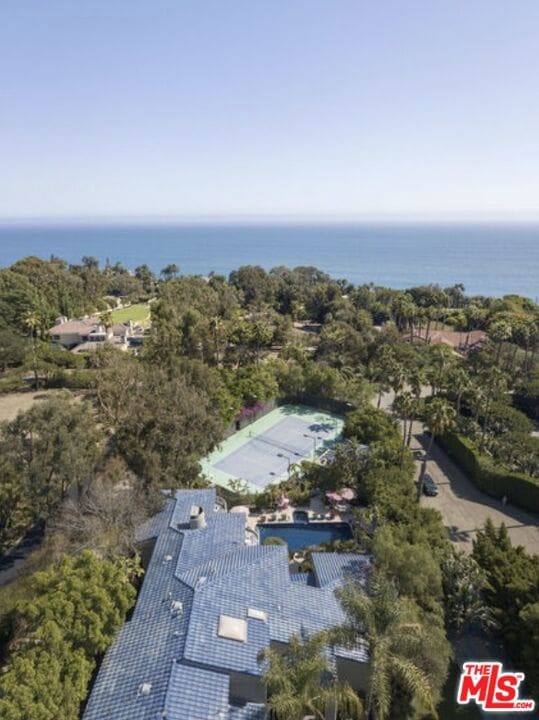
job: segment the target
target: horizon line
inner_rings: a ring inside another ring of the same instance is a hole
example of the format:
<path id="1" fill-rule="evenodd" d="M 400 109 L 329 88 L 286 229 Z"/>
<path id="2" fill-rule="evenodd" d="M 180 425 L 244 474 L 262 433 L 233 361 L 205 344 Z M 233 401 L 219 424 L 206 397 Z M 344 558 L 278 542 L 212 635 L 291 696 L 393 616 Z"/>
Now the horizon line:
<path id="1" fill-rule="evenodd" d="M 224 213 L 206 214 L 183 214 L 179 215 L 165 214 L 95 214 L 32 216 L 0 216 L 0 226 L 36 226 L 119 225 L 187 225 L 198 224 L 247 225 L 266 224 L 270 225 L 317 224 L 431 224 L 539 224 L 539 214 L 535 213 L 505 213 L 497 214 L 475 213 L 389 213 L 339 214 L 335 213 L 305 214 L 282 213 L 276 214 L 228 214 Z"/>

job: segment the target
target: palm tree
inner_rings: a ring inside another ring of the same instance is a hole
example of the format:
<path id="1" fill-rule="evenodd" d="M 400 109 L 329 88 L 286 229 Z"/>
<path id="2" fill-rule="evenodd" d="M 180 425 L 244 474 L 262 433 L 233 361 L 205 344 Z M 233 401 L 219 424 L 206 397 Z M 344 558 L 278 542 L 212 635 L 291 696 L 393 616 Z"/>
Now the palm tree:
<path id="1" fill-rule="evenodd" d="M 417 663 L 420 645 L 425 633 L 423 626 L 410 615 L 409 606 L 400 598 L 394 585 L 387 578 L 380 577 L 372 582 L 368 596 L 356 583 L 349 583 L 337 592 L 346 616 L 345 622 L 342 626 L 331 629 L 325 636 L 332 643 L 350 648 L 368 645 L 370 672 L 366 696 L 366 716 L 382 720 L 388 720 L 392 697 L 392 686 L 395 681 L 414 697 L 418 697 L 436 718 L 432 690 L 428 676 Z"/>
<path id="2" fill-rule="evenodd" d="M 174 277 L 176 277 L 179 271 L 179 267 L 173 263 L 166 266 L 162 269 L 160 274 L 165 280 L 169 280 Z"/>
<path id="3" fill-rule="evenodd" d="M 39 389 L 39 377 L 37 361 L 36 336 L 36 329 L 38 326 L 40 321 L 38 315 L 35 311 L 30 311 L 25 316 L 24 323 L 30 331 L 32 350 L 35 390 Z"/>
<path id="4" fill-rule="evenodd" d="M 103 325 L 106 331 L 113 325 L 113 314 L 110 309 L 101 313 L 99 317 L 99 321 L 101 325 Z"/>
<path id="5" fill-rule="evenodd" d="M 452 405 L 442 398 L 433 398 L 426 408 L 426 413 L 425 424 L 431 435 L 427 451 L 427 454 L 431 452 L 432 447 L 435 437 L 442 434 L 453 427 L 456 415 L 456 412 Z"/>
<path id="6" fill-rule="evenodd" d="M 483 420 L 480 444 L 480 450 L 483 450 L 489 423 L 489 418 L 493 401 L 507 389 L 507 380 L 504 372 L 497 367 L 492 367 L 485 370 L 480 376 L 480 381 L 482 385 L 484 396 Z"/>
<path id="7" fill-rule="evenodd" d="M 411 392 L 405 391 L 395 396 L 392 406 L 393 411 L 402 419 L 403 425 L 403 447 L 406 446 L 408 423 L 411 423 L 411 418 L 414 411 L 414 398 Z"/>
<path id="8" fill-rule="evenodd" d="M 407 382 L 411 390 L 413 398 L 412 412 L 410 417 L 407 440 L 407 446 L 410 447 L 413 429 L 413 425 L 419 410 L 422 390 L 422 388 L 425 382 L 425 376 L 423 370 L 420 368 L 413 368 L 407 378 Z"/>
<path id="9" fill-rule="evenodd" d="M 384 345 L 381 349 L 379 354 L 372 361 L 369 367 L 369 378 L 376 384 L 378 391 L 377 408 L 380 408 L 383 393 L 387 392 L 391 389 L 396 361 L 394 354 L 390 346 Z"/>
<path id="10" fill-rule="evenodd" d="M 454 367 L 456 363 L 453 351 L 448 347 L 444 345 L 434 345 L 429 347 L 429 364 L 427 370 L 428 379 L 431 385 L 431 396 L 437 395 L 447 375 L 448 371 Z"/>
<path id="11" fill-rule="evenodd" d="M 491 339 L 496 344 L 496 352 L 495 361 L 497 365 L 499 365 L 503 343 L 509 340 L 512 335 L 512 326 L 508 320 L 497 320 L 490 325 L 488 329 L 488 333 Z"/>
<path id="12" fill-rule="evenodd" d="M 293 635 L 284 654 L 271 649 L 262 651 L 260 658 L 268 663 L 264 676 L 268 691 L 268 707 L 273 720 L 302 720 L 307 715 L 319 720 L 339 713 L 339 717 L 345 717 L 351 720 L 363 720 L 364 716 L 362 703 L 358 696 L 349 685 L 338 682 L 331 672 L 328 662 L 322 653 L 323 647 L 323 640 L 321 636 L 305 641 Z"/>
<path id="13" fill-rule="evenodd" d="M 457 415 L 460 415 L 463 395 L 470 390 L 470 378 L 464 368 L 458 366 L 449 371 L 444 381 L 445 389 L 455 397 Z"/>

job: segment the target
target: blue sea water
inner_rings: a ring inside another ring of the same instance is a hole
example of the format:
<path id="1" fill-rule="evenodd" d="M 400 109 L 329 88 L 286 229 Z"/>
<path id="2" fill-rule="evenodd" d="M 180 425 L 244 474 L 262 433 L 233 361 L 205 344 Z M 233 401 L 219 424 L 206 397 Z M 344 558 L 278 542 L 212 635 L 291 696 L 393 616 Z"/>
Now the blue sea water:
<path id="1" fill-rule="evenodd" d="M 223 275 L 244 264 L 259 264 L 267 269 L 279 265 L 314 265 L 336 277 L 346 278 L 355 283 L 370 283 L 398 288 L 433 282 L 445 286 L 462 283 L 468 293 L 498 296 L 511 293 L 519 293 L 535 299 L 539 296 L 539 224 L 237 224 L 200 224 L 167 225 L 42 225 L 22 226 L 17 224 L 0 226 L 0 265 L 7 265 L 28 254 L 48 258 L 53 254 L 78 263 L 83 255 L 93 255 L 101 261 L 121 262 L 131 270 L 144 262 L 157 272 L 169 263 L 177 263 L 182 273 L 207 275 L 211 270 Z"/>

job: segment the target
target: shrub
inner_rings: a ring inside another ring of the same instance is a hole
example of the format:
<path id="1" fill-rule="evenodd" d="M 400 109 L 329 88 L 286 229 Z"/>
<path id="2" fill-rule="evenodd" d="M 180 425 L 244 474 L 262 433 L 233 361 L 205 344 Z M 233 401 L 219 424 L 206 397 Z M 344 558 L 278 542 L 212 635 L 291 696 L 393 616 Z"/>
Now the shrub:
<path id="1" fill-rule="evenodd" d="M 92 389 L 95 385 L 95 374 L 92 370 L 79 369 L 71 371 L 59 370 L 53 373 L 47 380 L 47 387 L 50 388 L 87 389 Z"/>
<path id="2" fill-rule="evenodd" d="M 496 402 L 492 404 L 488 419 L 488 426 L 490 430 L 494 431 L 497 436 L 508 432 L 513 432 L 530 433 L 533 429 L 533 423 L 523 412 L 511 406 L 501 402 Z M 485 417 L 481 420 L 485 423 Z"/>
<path id="3" fill-rule="evenodd" d="M 274 536 L 269 536 L 271 537 L 268 537 L 264 540 L 263 545 L 286 545 L 286 543 L 282 538 Z"/>
<path id="4" fill-rule="evenodd" d="M 368 405 L 362 407 L 349 413 L 346 417 L 343 433 L 344 437 L 348 439 L 354 438 L 361 443 L 368 444 L 375 442 L 386 441 L 393 439 L 400 441 L 400 437 L 396 422 L 385 412 Z"/>
<path id="5" fill-rule="evenodd" d="M 25 378 L 18 375 L 12 376 L 6 376 L 0 378 L 0 394 L 4 393 L 21 392 L 27 391 L 31 389 L 28 383 Z"/>
<path id="6" fill-rule="evenodd" d="M 480 490 L 493 497 L 498 498 L 505 496 L 513 503 L 526 510 L 539 512 L 539 480 L 523 473 L 512 471 L 499 465 L 495 465 L 489 457 L 481 453 L 469 439 L 453 433 L 447 433 L 436 439 L 441 446 L 461 467 Z"/>

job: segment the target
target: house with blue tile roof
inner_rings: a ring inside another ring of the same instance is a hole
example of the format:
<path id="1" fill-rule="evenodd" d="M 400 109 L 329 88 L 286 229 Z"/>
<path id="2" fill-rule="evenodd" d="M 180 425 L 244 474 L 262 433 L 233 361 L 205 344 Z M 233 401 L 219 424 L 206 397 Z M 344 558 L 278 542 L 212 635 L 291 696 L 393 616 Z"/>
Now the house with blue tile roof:
<path id="1" fill-rule="evenodd" d="M 287 547 L 246 544 L 245 515 L 219 511 L 214 489 L 202 490 L 181 490 L 168 500 L 165 509 L 141 530 L 139 539 L 155 543 L 135 609 L 104 658 L 83 715 L 84 720 L 261 720 L 266 717 L 265 703 L 266 697 L 260 651 L 268 647 L 283 648 L 294 633 L 306 636 L 343 622 L 343 611 L 333 591 L 348 575 L 365 585 L 370 565 L 369 556 L 349 553 L 313 553 L 313 574 L 290 575 Z M 327 650 L 338 676 L 360 691 L 364 690 L 368 669 L 367 648 L 348 649 L 336 647 Z"/>

